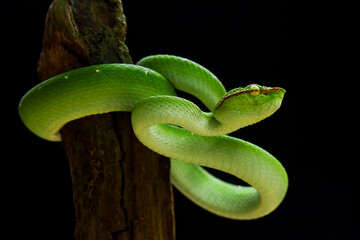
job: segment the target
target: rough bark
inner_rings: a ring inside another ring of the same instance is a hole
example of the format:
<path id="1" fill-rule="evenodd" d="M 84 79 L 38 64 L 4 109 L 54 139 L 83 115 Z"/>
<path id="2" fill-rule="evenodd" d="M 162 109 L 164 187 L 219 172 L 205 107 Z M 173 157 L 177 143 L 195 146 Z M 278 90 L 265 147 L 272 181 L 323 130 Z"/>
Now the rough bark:
<path id="1" fill-rule="evenodd" d="M 130 113 L 106 113 L 105 114 L 87 117 L 68 123 L 61 131 L 62 141 L 69 160 L 73 185 L 73 195 L 77 225 L 75 231 L 75 239 L 88 240 L 114 239 L 119 240 L 160 239 L 168 240 L 175 239 L 172 187 L 169 180 L 169 160 L 150 151 L 139 142 L 133 134 L 130 119 Z M 127 48 L 124 43 L 126 34 L 126 22 L 120 0 L 54 0 L 48 11 L 42 51 L 38 65 L 38 73 L 41 81 L 60 73 L 88 65 L 115 62 L 131 63 L 131 58 Z"/>

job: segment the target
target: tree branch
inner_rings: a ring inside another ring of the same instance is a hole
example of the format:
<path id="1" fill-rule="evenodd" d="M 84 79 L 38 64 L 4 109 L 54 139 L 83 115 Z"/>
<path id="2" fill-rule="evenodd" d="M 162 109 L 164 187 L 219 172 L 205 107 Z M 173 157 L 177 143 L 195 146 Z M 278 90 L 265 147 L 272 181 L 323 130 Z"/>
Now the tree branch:
<path id="1" fill-rule="evenodd" d="M 69 160 L 73 184 L 73 194 L 77 224 L 75 232 L 75 239 L 98 240 L 106 239 L 127 240 L 150 239 L 175 239 L 172 187 L 169 180 L 169 173 L 170 165 L 169 160 L 152 152 L 141 144 L 134 135 L 131 127 L 130 114 L 122 112 L 91 116 L 68 123 L 61 131 L 62 141 Z M 45 80 L 57 74 L 88 65 L 115 62 L 132 63 L 131 58 L 125 44 L 126 30 L 126 21 L 123 12 L 121 0 L 54 0 L 48 11 L 42 51 L 38 65 L 38 73 L 41 80 Z"/>

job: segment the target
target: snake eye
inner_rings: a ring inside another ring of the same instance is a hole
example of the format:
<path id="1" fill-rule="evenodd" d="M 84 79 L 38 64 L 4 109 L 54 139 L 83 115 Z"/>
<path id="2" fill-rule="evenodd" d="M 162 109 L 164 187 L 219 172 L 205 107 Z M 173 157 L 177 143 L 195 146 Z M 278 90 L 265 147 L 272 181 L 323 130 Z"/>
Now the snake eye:
<path id="1" fill-rule="evenodd" d="M 260 89 L 257 85 L 253 84 L 251 86 L 250 84 L 249 91 L 250 89 L 250 93 L 252 96 L 256 96 L 260 94 Z"/>

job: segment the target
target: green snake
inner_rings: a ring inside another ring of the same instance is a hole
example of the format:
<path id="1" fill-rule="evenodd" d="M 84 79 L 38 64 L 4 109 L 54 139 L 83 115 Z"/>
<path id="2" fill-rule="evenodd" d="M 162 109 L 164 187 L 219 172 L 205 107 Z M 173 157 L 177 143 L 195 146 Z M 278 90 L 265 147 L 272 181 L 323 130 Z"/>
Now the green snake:
<path id="1" fill-rule="evenodd" d="M 169 55 L 154 55 L 142 59 L 136 64 L 107 64 L 84 67 L 58 75 L 39 84 L 26 93 L 19 103 L 19 114 L 26 127 L 39 137 L 52 141 L 61 141 L 59 130 L 68 122 L 85 116 L 116 111 L 131 111 L 131 121 L 136 136 L 146 146 L 154 151 L 171 159 L 171 180 L 174 186 L 195 203 L 211 212 L 224 217 L 235 219 L 254 219 L 267 215 L 279 206 L 285 196 L 288 185 L 287 173 L 275 157 L 261 148 L 246 141 L 225 135 L 238 129 L 260 121 L 274 113 L 281 105 L 285 90 L 277 87 L 266 87 L 255 84 L 242 88 L 237 88 L 227 92 L 216 76 L 202 66 L 188 59 Z M 213 168 L 231 174 L 245 181 L 250 186 L 239 186 L 222 181 L 209 173 L 202 166 Z M 211 112 L 204 112 L 196 105 L 188 100 L 176 96 L 174 88 L 191 94 L 200 99 Z"/>

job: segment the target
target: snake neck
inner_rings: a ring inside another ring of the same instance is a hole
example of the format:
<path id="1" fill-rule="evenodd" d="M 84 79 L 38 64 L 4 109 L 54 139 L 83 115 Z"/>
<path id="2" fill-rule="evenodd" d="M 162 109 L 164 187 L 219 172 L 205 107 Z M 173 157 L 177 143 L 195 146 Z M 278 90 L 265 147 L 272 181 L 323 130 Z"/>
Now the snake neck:
<path id="1" fill-rule="evenodd" d="M 202 112 L 202 116 L 204 123 L 199 126 L 201 127 L 197 126 L 192 132 L 193 132 L 199 135 L 206 136 L 216 136 L 228 134 L 235 131 L 244 126 L 244 123 L 237 118 L 231 118 L 228 116 L 224 118 L 222 118 L 216 115 L 216 112 Z"/>
<path id="2" fill-rule="evenodd" d="M 215 109 L 213 112 L 209 113 L 209 124 L 210 128 L 222 133 L 220 135 L 228 134 L 232 132 L 236 131 L 241 128 L 254 124 L 260 121 L 264 118 L 261 114 L 256 114 L 256 111 L 241 112 L 237 111 L 228 111 L 226 112 Z"/>
<path id="3" fill-rule="evenodd" d="M 227 134 L 236 130 L 243 126 L 245 124 L 238 119 L 234 119 L 230 117 L 218 117 L 216 112 L 203 112 L 200 108 L 190 101 L 180 98 L 172 96 L 155 96 L 144 100 L 132 110 L 132 123 L 134 128 L 139 132 L 143 132 L 155 125 L 162 124 L 172 124 L 183 128 L 195 134 L 203 136 L 217 136 Z"/>

